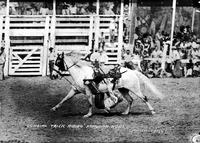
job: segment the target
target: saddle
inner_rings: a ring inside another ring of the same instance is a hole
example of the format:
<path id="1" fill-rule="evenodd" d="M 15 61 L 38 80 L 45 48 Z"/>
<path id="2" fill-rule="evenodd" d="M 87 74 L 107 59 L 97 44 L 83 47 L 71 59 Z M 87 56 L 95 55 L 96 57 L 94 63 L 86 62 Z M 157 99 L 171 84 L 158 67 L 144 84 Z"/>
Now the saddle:
<path id="1" fill-rule="evenodd" d="M 100 69 L 102 68 L 94 69 L 94 78 L 92 79 L 84 79 L 84 84 L 86 84 L 90 89 L 93 95 L 94 93 L 95 97 L 95 106 L 99 109 L 103 109 L 105 108 L 104 101 L 104 93 L 100 92 L 98 88 L 98 84 L 104 80 L 106 78 L 112 78 L 113 88 L 112 87 L 113 91 L 117 82 L 117 80 L 121 78 L 122 73 L 120 73 L 120 66 L 118 66 L 112 69 L 106 74 Z"/>

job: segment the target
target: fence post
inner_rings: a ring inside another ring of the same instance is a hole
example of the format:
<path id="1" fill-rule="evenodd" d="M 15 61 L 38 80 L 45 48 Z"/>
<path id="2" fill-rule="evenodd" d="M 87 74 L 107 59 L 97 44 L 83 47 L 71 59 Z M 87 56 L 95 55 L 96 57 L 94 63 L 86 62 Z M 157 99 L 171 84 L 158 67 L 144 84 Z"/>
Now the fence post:
<path id="1" fill-rule="evenodd" d="M 10 23 L 10 19 L 9 15 L 6 15 L 5 26 L 5 47 L 6 59 L 5 66 L 4 70 L 5 76 L 8 76 L 9 72 L 9 64 L 11 61 L 9 52 L 10 50 L 10 37 L 9 39 L 10 31 L 10 27 L 9 29 Z"/>
<path id="2" fill-rule="evenodd" d="M 90 16 L 90 26 L 89 39 L 88 38 L 89 42 L 89 49 L 86 50 L 86 51 L 92 48 L 92 44 L 93 32 L 93 27 L 94 17 L 92 16 Z"/>
<path id="3" fill-rule="evenodd" d="M 124 2 L 125 1 L 121 0 L 121 11 L 119 21 L 119 30 L 118 45 L 118 61 L 117 59 L 118 64 L 121 64 L 121 55 L 123 43 L 123 16 L 124 6 Z"/>
<path id="4" fill-rule="evenodd" d="M 1 46 L 3 46 L 2 43 L 2 39 L 3 27 L 3 16 L 0 16 L 0 38 Z"/>
<path id="5" fill-rule="evenodd" d="M 48 48 L 49 34 L 49 26 L 50 16 L 46 16 L 45 25 L 44 41 L 43 53 L 42 62 L 42 76 L 46 76 L 47 72 L 47 68 L 48 58 Z"/>

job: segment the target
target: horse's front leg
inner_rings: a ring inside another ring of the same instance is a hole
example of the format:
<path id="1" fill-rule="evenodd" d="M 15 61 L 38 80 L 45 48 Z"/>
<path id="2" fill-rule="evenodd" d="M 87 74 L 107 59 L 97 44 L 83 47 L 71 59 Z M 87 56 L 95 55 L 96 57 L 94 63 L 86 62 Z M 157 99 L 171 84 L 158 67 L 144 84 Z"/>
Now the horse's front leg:
<path id="1" fill-rule="evenodd" d="M 78 93 L 75 91 L 76 90 L 72 88 L 64 99 L 63 98 L 61 102 L 60 102 L 50 110 L 55 111 L 65 102 L 65 101 L 71 98 L 76 94 Z"/>
<path id="2" fill-rule="evenodd" d="M 89 104 L 89 110 L 87 114 L 82 117 L 87 118 L 91 116 L 92 116 L 92 112 L 93 100 L 93 96 L 89 88 L 86 86 L 85 90 L 86 88 L 86 94 L 88 98 Z"/>

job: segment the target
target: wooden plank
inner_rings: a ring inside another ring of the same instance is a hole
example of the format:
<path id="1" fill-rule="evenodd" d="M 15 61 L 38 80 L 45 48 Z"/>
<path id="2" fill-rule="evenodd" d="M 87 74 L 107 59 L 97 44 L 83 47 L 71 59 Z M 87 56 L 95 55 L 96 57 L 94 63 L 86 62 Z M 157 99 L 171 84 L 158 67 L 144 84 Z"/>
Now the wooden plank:
<path id="1" fill-rule="evenodd" d="M 93 40 L 93 27 L 94 27 L 94 20 L 93 17 L 90 18 L 89 37 L 88 38 L 89 41 L 88 41 L 89 48 L 87 48 L 87 52 L 89 53 L 90 51 L 89 50 L 92 49 L 92 40 Z M 91 48 L 89 49 L 89 48 Z"/>
<path id="2" fill-rule="evenodd" d="M 39 56 L 37 57 L 31 57 L 28 59 L 33 60 L 40 60 L 42 58 Z M 12 59 L 13 60 L 18 60 L 18 58 L 13 56 Z"/>
<path id="3" fill-rule="evenodd" d="M 41 67 L 40 64 L 25 64 L 20 67 L 26 68 L 25 67 L 31 68 L 30 67 L 36 68 L 40 68 Z M 12 65 L 12 68 L 16 66 L 14 65 Z"/>
<path id="4" fill-rule="evenodd" d="M 57 22 L 56 27 L 82 27 L 86 28 L 86 26 L 89 30 L 90 26 L 90 23 L 58 23 Z"/>
<path id="5" fill-rule="evenodd" d="M 45 27 L 45 24 L 43 23 L 36 23 L 32 22 L 34 23 L 24 23 L 26 24 L 22 23 L 10 23 L 10 27 L 14 27 L 21 28 L 21 27 L 25 28 L 29 28 L 33 27 L 31 28 L 40 27 Z"/>
<path id="6" fill-rule="evenodd" d="M 89 41 L 86 39 L 56 39 L 56 43 L 85 43 Z"/>
<path id="7" fill-rule="evenodd" d="M 89 36 L 89 30 L 87 29 L 56 29 L 56 36 Z"/>
<path id="8" fill-rule="evenodd" d="M 39 75 L 37 76 L 43 75 L 39 72 L 19 72 L 15 73 L 12 71 L 13 72 L 9 75 L 23 76 L 30 75 L 36 75 L 34 76 Z"/>
<path id="9" fill-rule="evenodd" d="M 9 33 L 11 37 L 12 36 L 44 36 L 44 34 L 45 30 L 43 29 L 10 29 Z"/>
<path id="10" fill-rule="evenodd" d="M 41 18 L 43 17 L 40 18 L 36 17 L 11 17 L 10 20 L 10 22 L 17 22 L 21 21 L 26 22 L 30 21 L 41 22 L 45 22 L 45 17 Z"/>
<path id="11" fill-rule="evenodd" d="M 27 62 L 28 58 L 34 53 L 35 53 L 37 49 L 33 49 L 32 51 L 28 53 L 26 57 L 21 61 L 20 62 L 15 68 L 15 70 L 19 69 L 20 66 L 24 64 L 23 63 Z"/>
<path id="12" fill-rule="evenodd" d="M 29 51 L 22 51 L 18 52 L 12 52 L 19 55 L 20 54 L 29 54 L 31 52 Z M 41 54 L 41 51 L 36 51 L 38 52 L 34 52 L 33 54 Z M 36 50 L 37 50 L 37 49 L 36 48 Z"/>
<path id="13" fill-rule="evenodd" d="M 68 45 L 70 46 L 66 45 L 62 46 L 63 45 L 56 45 L 56 48 L 59 50 L 84 50 L 88 48 L 88 46 L 76 45 Z"/>
<path id="14" fill-rule="evenodd" d="M 23 50 L 34 49 L 42 49 L 44 47 L 42 46 L 38 46 L 40 45 L 34 46 L 26 45 L 28 46 L 12 46 L 11 48 L 15 50 L 20 50 L 25 49 Z"/>
<path id="15" fill-rule="evenodd" d="M 121 7 L 119 21 L 119 27 L 118 32 L 119 30 L 118 37 L 118 55 L 117 59 L 118 57 L 118 62 L 122 63 L 121 62 L 121 60 L 122 56 L 121 58 L 122 53 L 120 52 L 122 52 L 123 40 L 123 17 L 124 13 L 123 15 L 124 9 L 124 0 L 121 0 Z"/>
<path id="16" fill-rule="evenodd" d="M 32 72 L 35 71 L 40 72 L 40 68 L 24 68 L 22 69 L 20 68 L 18 69 L 14 72 L 18 71 L 19 73 L 19 71 L 24 72 L 28 72 L 28 71 Z"/>
<path id="17" fill-rule="evenodd" d="M 3 33 L 2 29 L 3 29 L 2 23 L 3 24 L 3 16 L 0 16 L 0 43 L 2 41 L 2 33 Z M 2 44 L 2 43 L 1 43 Z M 2 46 L 2 45 L 1 46 Z"/>
<path id="18" fill-rule="evenodd" d="M 57 16 L 56 20 L 57 18 L 57 22 L 64 21 L 69 21 L 82 22 L 80 21 L 84 22 L 88 22 L 89 23 L 90 22 L 90 18 L 89 17 L 87 18 L 69 18 L 71 17 L 65 18 L 58 18 Z"/>
<path id="19" fill-rule="evenodd" d="M 40 61 L 26 61 L 23 63 L 30 64 L 40 64 Z M 21 62 L 19 61 L 11 61 L 11 63 L 15 64 L 19 64 Z"/>
<path id="20" fill-rule="evenodd" d="M 46 18 L 45 29 L 44 38 L 44 42 L 41 55 L 42 59 L 41 64 L 41 68 L 42 76 L 45 76 L 47 73 L 47 68 L 48 54 L 48 49 L 49 39 L 49 35 L 50 31 L 49 30 L 50 22 L 50 18 L 48 15 Z"/>
<path id="21" fill-rule="evenodd" d="M 4 30 L 5 34 L 5 52 L 7 56 L 6 57 L 6 61 L 4 70 L 5 76 L 7 76 L 9 71 L 9 59 L 10 51 L 9 53 L 10 43 L 10 35 L 9 31 L 10 31 L 9 27 L 10 21 L 9 23 L 10 19 L 8 15 L 7 15 L 5 21 L 5 32 Z M 9 12 L 7 8 L 7 13 L 8 14 L 9 14 L 8 11 Z"/>
<path id="22" fill-rule="evenodd" d="M 33 39 L 35 40 L 10 40 L 10 42 L 14 44 L 27 43 L 39 43 L 37 44 L 43 43 L 43 42 L 42 38 L 41 40 L 37 40 Z"/>

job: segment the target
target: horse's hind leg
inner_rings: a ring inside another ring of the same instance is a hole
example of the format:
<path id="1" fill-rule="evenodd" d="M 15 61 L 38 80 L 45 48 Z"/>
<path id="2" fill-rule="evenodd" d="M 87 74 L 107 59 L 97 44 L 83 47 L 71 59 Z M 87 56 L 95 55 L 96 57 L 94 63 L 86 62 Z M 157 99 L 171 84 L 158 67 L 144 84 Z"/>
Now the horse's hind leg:
<path id="1" fill-rule="evenodd" d="M 136 91 L 138 92 L 133 92 L 134 94 L 141 98 L 143 102 L 147 105 L 152 114 L 155 114 L 155 110 L 154 109 L 150 104 L 148 101 L 148 98 L 147 97 L 143 95 L 141 91 Z"/>
<path id="2" fill-rule="evenodd" d="M 128 115 L 130 111 L 133 100 L 133 99 L 129 94 L 129 90 L 124 88 L 120 88 L 119 91 L 127 101 L 128 103 L 127 107 L 123 113 L 122 114 L 124 115 Z"/>
<path id="3" fill-rule="evenodd" d="M 57 110 L 55 109 L 57 109 L 67 100 L 73 97 L 77 92 L 72 88 L 65 98 L 50 110 L 55 111 Z"/>

